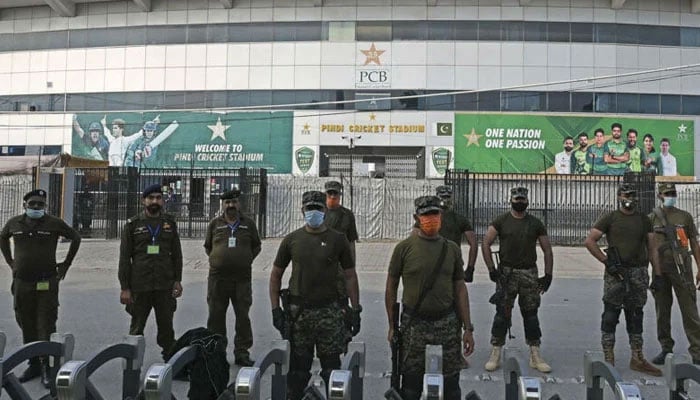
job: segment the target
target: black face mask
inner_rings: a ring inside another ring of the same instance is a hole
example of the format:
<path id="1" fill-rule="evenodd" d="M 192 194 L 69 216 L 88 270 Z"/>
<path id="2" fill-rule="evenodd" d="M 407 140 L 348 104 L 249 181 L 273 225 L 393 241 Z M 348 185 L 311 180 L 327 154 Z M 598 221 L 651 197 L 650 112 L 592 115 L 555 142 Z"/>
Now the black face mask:
<path id="1" fill-rule="evenodd" d="M 511 205 L 512 209 L 517 212 L 522 212 L 526 210 L 528 206 L 528 204 L 526 203 L 516 202 L 512 202 Z"/>
<path id="2" fill-rule="evenodd" d="M 573 147 L 571 146 L 565 146 L 564 148 L 566 152 L 571 152 L 573 149 Z"/>
<path id="3" fill-rule="evenodd" d="M 161 211 L 161 206 L 158 204 L 151 204 L 146 207 L 149 213 L 152 214 L 156 214 Z"/>

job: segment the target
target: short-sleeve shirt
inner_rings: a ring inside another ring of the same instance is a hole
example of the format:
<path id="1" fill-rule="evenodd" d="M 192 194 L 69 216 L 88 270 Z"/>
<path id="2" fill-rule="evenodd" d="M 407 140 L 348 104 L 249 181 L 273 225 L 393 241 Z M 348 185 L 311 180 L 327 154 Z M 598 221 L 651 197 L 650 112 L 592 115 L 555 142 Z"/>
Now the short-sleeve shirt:
<path id="1" fill-rule="evenodd" d="M 418 312 L 424 314 L 439 312 L 453 306 L 455 300 L 454 281 L 463 281 L 463 261 L 459 247 L 453 242 L 440 237 L 436 240 L 427 239 L 417 235 L 412 235 L 397 244 L 393 251 L 389 267 L 389 275 L 394 278 L 401 279 L 403 287 L 402 302 L 410 307 L 414 307 L 417 302 L 421 290 L 438 260 L 443 247 L 443 242 L 447 245 L 445 258 L 431 291 L 427 293 Z"/>
<path id="2" fill-rule="evenodd" d="M 261 242 L 256 225 L 252 219 L 244 215 L 240 215 L 238 222 L 230 225 L 226 221 L 222 216 L 213 219 L 208 226 L 204 247 L 208 250 L 210 268 L 209 277 L 246 281 L 251 279 L 252 262 L 260 248 Z M 234 246 L 229 246 L 230 242 Z"/>
<path id="3" fill-rule="evenodd" d="M 642 172 L 642 152 L 640 148 L 635 146 L 628 149 L 630 156 L 628 163 L 628 167 L 630 171 L 635 172 Z"/>
<path id="4" fill-rule="evenodd" d="M 324 218 L 324 222 L 328 227 L 336 230 L 344 234 L 348 240 L 348 241 L 353 242 L 358 240 L 358 236 L 355 219 L 354 215 L 352 211 L 342 206 L 336 208 L 327 210 Z"/>
<path id="5" fill-rule="evenodd" d="M 590 173 L 590 166 L 586 159 L 587 151 L 578 149 L 573 152 L 571 159 L 571 169 L 570 174 L 577 174 L 582 175 Z"/>
<path id="6" fill-rule="evenodd" d="M 616 142 L 613 140 L 608 140 L 603 147 L 604 153 L 609 156 L 613 156 L 618 158 L 622 156 L 629 151 L 626 143 L 624 141 Z M 625 170 L 627 167 L 627 163 L 609 163 L 606 167 L 610 170 Z"/>
<path id="7" fill-rule="evenodd" d="M 441 218 L 441 227 L 439 234 L 447 239 L 452 241 L 459 245 L 461 244 L 464 232 L 473 231 L 473 228 L 469 220 L 465 217 L 451 209 L 443 211 Z"/>
<path id="8" fill-rule="evenodd" d="M 547 232 L 545 227 L 541 221 L 537 218 L 528 213 L 524 218 L 516 218 L 509 212 L 497 217 L 491 224 L 497 230 L 500 246 L 499 252 L 500 260 L 500 266 L 505 267 L 523 269 L 536 267 L 537 256 L 536 249 L 537 239 L 541 236 L 546 236 Z"/>
<path id="9" fill-rule="evenodd" d="M 646 266 L 649 260 L 648 256 L 647 235 L 652 232 L 652 227 L 651 222 L 648 217 L 638 212 L 629 215 L 622 213 L 619 209 L 602 215 L 595 223 L 593 228 L 605 233 L 609 247 L 614 247 L 618 249 L 623 264 L 629 266 Z"/>
<path id="10" fill-rule="evenodd" d="M 687 212 L 675 207 L 664 207 L 663 210 L 668 224 L 677 228 L 683 228 L 688 240 L 697 240 L 698 234 L 697 228 L 694 222 L 692 215 Z M 666 264 L 673 263 L 673 253 L 670 247 L 670 243 L 665 234 L 663 224 L 653 211 L 649 216 L 655 235 L 656 243 L 659 247 L 660 251 L 660 261 Z"/>
<path id="11" fill-rule="evenodd" d="M 586 160 L 588 164 L 592 165 L 592 169 L 593 173 L 599 175 L 606 174 L 608 165 L 604 160 L 604 152 L 605 146 L 599 147 L 595 145 L 588 146 Z"/>
<path id="12" fill-rule="evenodd" d="M 79 234 L 61 219 L 50 215 L 46 215 L 39 219 L 34 220 L 23 214 L 14 217 L 7 221 L 0 234 L 3 239 L 14 238 L 14 266 L 17 272 L 17 278 L 26 281 L 34 282 L 50 278 L 56 274 L 56 250 L 59 237 L 63 236 L 71 240 L 80 240 Z"/>
<path id="13" fill-rule="evenodd" d="M 318 304 L 326 302 L 331 303 L 338 300 L 337 281 L 338 265 L 344 269 L 354 268 L 354 263 L 349 242 L 342 233 L 329 228 L 321 232 L 309 232 L 303 227 L 287 235 L 281 242 L 274 262 L 275 266 L 284 269 L 292 262 L 292 272 L 289 281 L 289 288 L 292 295 L 300 297 L 310 303 Z"/>

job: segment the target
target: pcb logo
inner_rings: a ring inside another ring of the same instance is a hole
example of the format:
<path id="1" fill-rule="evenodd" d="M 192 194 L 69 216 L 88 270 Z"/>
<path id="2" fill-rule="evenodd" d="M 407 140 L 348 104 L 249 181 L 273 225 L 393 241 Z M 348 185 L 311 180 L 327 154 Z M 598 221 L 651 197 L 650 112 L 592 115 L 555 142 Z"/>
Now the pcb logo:
<path id="1" fill-rule="evenodd" d="M 437 148 L 432 151 L 432 162 L 435 169 L 440 175 L 444 175 L 449 166 L 451 155 L 451 151 L 446 148 L 442 147 L 441 148 Z"/>
<path id="2" fill-rule="evenodd" d="M 314 161 L 315 155 L 314 150 L 308 147 L 301 147 L 295 151 L 295 159 L 298 167 L 300 171 L 304 174 L 308 173 L 312 166 Z"/>

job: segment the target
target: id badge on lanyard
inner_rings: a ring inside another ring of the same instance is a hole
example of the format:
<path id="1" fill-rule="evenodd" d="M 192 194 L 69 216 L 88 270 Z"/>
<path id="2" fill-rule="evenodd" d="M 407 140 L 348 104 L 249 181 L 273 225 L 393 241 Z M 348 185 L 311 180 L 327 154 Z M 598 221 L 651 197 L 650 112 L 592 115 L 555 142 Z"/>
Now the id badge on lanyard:
<path id="1" fill-rule="evenodd" d="M 229 236 L 228 243 L 228 248 L 235 248 L 237 243 L 236 237 L 234 235 L 240 225 L 240 221 L 237 221 L 233 224 L 227 224 L 231 231 L 230 238 Z"/>
<path id="2" fill-rule="evenodd" d="M 159 246 L 160 245 L 156 244 L 156 239 L 160 231 L 161 227 L 160 223 L 155 229 L 151 228 L 151 226 L 147 224 L 148 225 L 146 225 L 151 235 L 151 244 L 147 246 L 147 254 L 151 255 L 155 255 L 159 254 Z"/>

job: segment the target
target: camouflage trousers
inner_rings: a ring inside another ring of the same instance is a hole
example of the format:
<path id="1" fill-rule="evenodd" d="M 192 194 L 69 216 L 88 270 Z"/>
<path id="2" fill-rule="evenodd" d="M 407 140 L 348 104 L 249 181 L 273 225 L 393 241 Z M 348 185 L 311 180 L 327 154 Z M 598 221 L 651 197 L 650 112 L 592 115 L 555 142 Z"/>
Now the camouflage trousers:
<path id="1" fill-rule="evenodd" d="M 412 318 L 404 313 L 401 319 L 401 325 L 409 327 L 403 333 L 401 369 L 403 375 L 417 375 L 422 376 L 425 372 L 425 345 L 442 345 L 443 365 L 443 375 L 448 376 L 459 373 L 463 365 L 462 350 L 462 334 L 461 323 L 455 313 L 434 321 L 429 321 L 417 318 Z"/>
<path id="2" fill-rule="evenodd" d="M 504 300 L 502 304 L 497 304 L 496 311 L 492 327 L 492 337 L 490 343 L 495 346 L 501 346 L 505 344 L 506 333 L 511 324 L 513 307 L 517 298 L 521 314 L 523 318 L 523 324 L 527 343 L 531 346 L 539 346 L 541 334 L 537 312 L 541 302 L 540 290 L 538 282 L 538 272 L 536 267 L 527 269 L 521 269 L 503 268 L 502 271 L 505 276 Z"/>
<path id="3" fill-rule="evenodd" d="M 620 314 L 624 311 L 629 342 L 631 349 L 642 349 L 643 345 L 643 308 L 647 300 L 647 289 L 649 285 L 649 279 L 647 267 L 626 267 L 624 271 L 623 279 L 604 272 L 604 292 L 603 296 L 604 310 L 601 319 L 601 344 L 604 349 L 612 349 L 615 344 L 615 332 L 619 319 Z"/>

